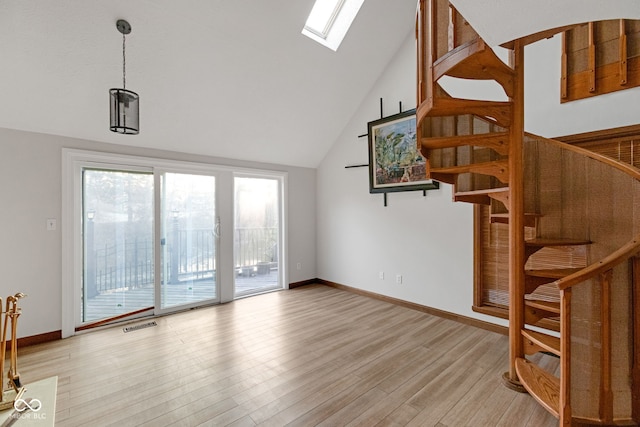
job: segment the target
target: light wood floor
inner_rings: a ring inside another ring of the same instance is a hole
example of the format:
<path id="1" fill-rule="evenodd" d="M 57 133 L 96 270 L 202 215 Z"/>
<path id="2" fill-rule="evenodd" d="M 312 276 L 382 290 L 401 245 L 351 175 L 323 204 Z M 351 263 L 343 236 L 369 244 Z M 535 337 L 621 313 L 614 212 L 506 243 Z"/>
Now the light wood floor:
<path id="1" fill-rule="evenodd" d="M 315 285 L 243 299 L 215 307 L 193 310 L 156 319 L 158 326 L 125 333 L 120 326 L 91 332 L 60 341 L 19 349 L 19 372 L 27 388 L 29 382 L 55 375 L 59 377 L 56 426 L 208 425 L 215 426 L 351 425 L 370 426 L 557 426 L 557 422 L 528 395 L 514 392 L 502 386 L 500 377 L 507 367 L 507 337 L 391 304 L 320 285 Z M 544 355 L 552 369 L 556 360 Z"/>

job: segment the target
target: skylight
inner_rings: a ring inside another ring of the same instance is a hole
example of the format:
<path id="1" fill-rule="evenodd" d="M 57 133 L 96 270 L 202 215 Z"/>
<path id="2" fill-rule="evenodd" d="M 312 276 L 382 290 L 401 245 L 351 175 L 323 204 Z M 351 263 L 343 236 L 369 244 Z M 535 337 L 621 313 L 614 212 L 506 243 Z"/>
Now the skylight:
<path id="1" fill-rule="evenodd" d="M 316 0 L 314 5 L 302 31 L 302 34 L 335 51 L 336 51 L 344 38 L 360 8 L 365 0 Z"/>

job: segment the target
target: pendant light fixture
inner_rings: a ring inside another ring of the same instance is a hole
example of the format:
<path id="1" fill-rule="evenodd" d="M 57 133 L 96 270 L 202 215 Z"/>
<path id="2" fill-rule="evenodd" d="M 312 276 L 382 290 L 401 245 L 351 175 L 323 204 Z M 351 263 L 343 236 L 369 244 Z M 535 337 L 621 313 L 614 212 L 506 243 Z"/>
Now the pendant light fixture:
<path id="1" fill-rule="evenodd" d="M 123 85 L 121 89 L 117 88 L 113 88 L 109 90 L 110 96 L 110 130 L 122 134 L 139 134 L 139 95 L 132 91 L 126 89 L 126 67 L 125 44 L 125 36 L 131 32 L 131 25 L 125 20 L 117 20 L 116 27 L 122 36 L 123 74 Z"/>

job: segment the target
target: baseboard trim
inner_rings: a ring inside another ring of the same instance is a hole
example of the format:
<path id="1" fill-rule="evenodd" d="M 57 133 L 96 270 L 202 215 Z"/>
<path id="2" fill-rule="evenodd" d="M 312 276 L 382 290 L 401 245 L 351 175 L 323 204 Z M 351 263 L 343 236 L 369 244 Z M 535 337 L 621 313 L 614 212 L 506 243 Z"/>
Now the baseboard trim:
<path id="1" fill-rule="evenodd" d="M 306 280 L 292 283 L 289 284 L 289 289 L 292 289 L 297 288 L 303 286 L 309 285 L 316 284 L 318 283 L 318 279 L 308 279 L 310 280 Z"/>
<path id="2" fill-rule="evenodd" d="M 494 324 L 469 317 L 434 308 L 411 302 L 352 287 L 321 279 L 317 279 L 312 282 L 317 283 L 338 289 L 386 302 L 429 314 L 486 330 L 504 335 L 508 335 L 508 328 L 504 326 Z"/>
<path id="3" fill-rule="evenodd" d="M 18 338 L 17 343 L 18 349 L 29 346 L 62 339 L 62 330 L 57 330 L 59 331 L 54 331 L 36 335 L 26 337 Z M 11 346 L 11 341 L 6 342 L 6 350 L 10 352 Z"/>

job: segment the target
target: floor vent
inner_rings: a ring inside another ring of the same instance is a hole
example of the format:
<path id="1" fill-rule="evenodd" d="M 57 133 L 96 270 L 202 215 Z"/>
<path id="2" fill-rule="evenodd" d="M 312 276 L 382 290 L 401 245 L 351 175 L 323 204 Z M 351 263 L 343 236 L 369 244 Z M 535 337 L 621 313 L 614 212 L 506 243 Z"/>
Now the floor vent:
<path id="1" fill-rule="evenodd" d="M 134 331 L 150 327 L 157 326 L 157 324 L 154 320 L 150 322 L 133 326 L 131 326 L 123 328 L 123 330 L 125 333 Z"/>

